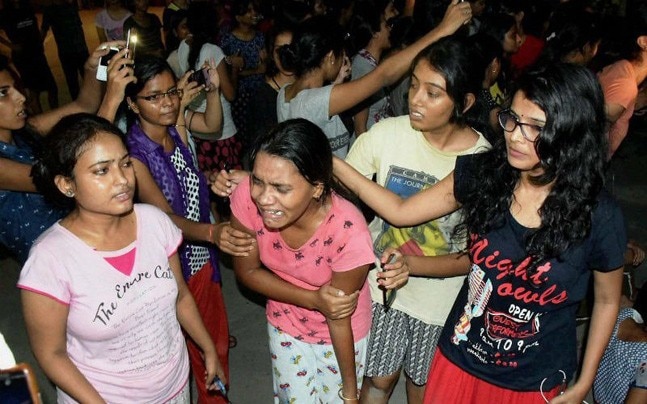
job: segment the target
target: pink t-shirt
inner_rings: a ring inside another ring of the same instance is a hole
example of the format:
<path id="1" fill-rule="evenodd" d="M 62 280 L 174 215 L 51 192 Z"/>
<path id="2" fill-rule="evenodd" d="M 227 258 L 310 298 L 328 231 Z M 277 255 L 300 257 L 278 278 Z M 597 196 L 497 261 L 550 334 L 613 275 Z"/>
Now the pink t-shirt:
<path id="1" fill-rule="evenodd" d="M 255 232 L 261 261 L 267 268 L 286 281 L 305 289 L 316 290 L 331 281 L 333 272 L 340 272 L 352 270 L 360 266 L 374 263 L 375 259 L 372 248 L 372 243 L 366 222 L 360 211 L 349 202 L 333 193 L 332 206 L 325 219 L 312 236 L 301 248 L 293 249 L 286 244 L 278 231 L 268 230 L 264 225 L 256 206 L 251 198 L 249 181 L 243 181 L 236 189 L 231 197 L 231 213 L 246 227 Z M 296 338 L 308 343 L 328 344 L 332 343 L 325 317 L 320 312 L 289 304 L 267 299 L 266 314 L 269 323 Z M 371 321 L 370 297 L 366 281 L 361 289 L 357 308 L 351 318 L 351 324 L 355 341 L 365 337 L 370 329 Z"/>
<path id="2" fill-rule="evenodd" d="M 635 72 L 632 64 L 626 60 L 621 60 L 606 67 L 599 73 L 598 78 L 603 90 L 606 104 L 618 104 L 624 107 L 625 109 L 616 122 L 610 126 L 608 135 L 609 143 L 609 158 L 613 155 L 627 134 L 629 126 L 630 119 L 633 114 L 636 100 L 638 93 L 638 87 L 636 83 Z"/>
<path id="3" fill-rule="evenodd" d="M 97 252 L 58 223 L 49 228 L 34 244 L 20 275 L 18 287 L 44 295 L 68 306 L 67 331 L 67 352 L 71 360 L 105 400 L 112 403 L 162 403 L 175 396 L 184 386 L 188 379 L 189 367 L 185 342 L 176 314 L 177 285 L 169 265 L 168 257 L 174 254 L 182 239 L 181 232 L 162 211 L 149 205 L 137 204 L 135 210 L 137 221 L 136 255 L 133 269 L 126 275 L 111 265 Z M 58 389 L 58 403 L 72 403 L 76 401 Z"/>

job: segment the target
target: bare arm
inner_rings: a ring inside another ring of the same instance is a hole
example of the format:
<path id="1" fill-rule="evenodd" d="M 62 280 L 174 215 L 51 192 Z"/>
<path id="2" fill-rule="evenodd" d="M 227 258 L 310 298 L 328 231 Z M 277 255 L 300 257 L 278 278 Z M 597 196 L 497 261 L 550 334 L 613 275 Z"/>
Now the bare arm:
<path id="1" fill-rule="evenodd" d="M 329 103 L 329 115 L 333 116 L 345 111 L 354 106 L 380 89 L 394 83 L 404 75 L 415 57 L 419 52 L 429 45 L 444 37 L 452 34 L 471 18 L 471 8 L 468 2 L 460 2 L 456 0 L 452 0 L 446 11 L 444 18 L 439 25 L 411 45 L 385 59 L 372 71 L 359 79 L 333 86 Z"/>
<path id="2" fill-rule="evenodd" d="M 173 272 L 178 288 L 178 296 L 176 304 L 178 321 L 182 327 L 196 344 L 199 346 L 204 356 L 206 374 L 204 375 L 208 389 L 215 390 L 216 386 L 211 383 L 216 373 L 225 385 L 227 383 L 224 371 L 218 359 L 215 346 L 209 334 L 204 325 L 194 300 L 183 278 L 179 259 L 176 252 L 169 259 L 169 264 Z M 203 375 L 194 375 L 200 377 Z"/>
<path id="3" fill-rule="evenodd" d="M 406 284 L 410 276 L 435 277 L 442 278 L 465 275 L 469 272 L 470 262 L 468 255 L 463 253 L 455 253 L 437 256 L 422 256 L 402 255 L 397 249 L 389 248 L 384 251 L 381 258 L 382 270 L 376 274 L 378 284 L 382 285 L 385 289 L 395 289 L 400 288 Z M 393 264 L 388 264 L 388 258 L 391 253 L 395 254 L 396 260 Z"/>
<path id="4" fill-rule="evenodd" d="M 248 288 L 271 299 L 313 310 L 318 310 L 328 318 L 338 319 L 349 316 L 354 312 L 357 302 L 359 291 L 355 291 L 348 295 L 344 291 L 328 285 L 322 287 L 318 290 L 306 290 L 283 280 L 268 270 L 262 267 L 258 249 L 253 249 L 247 257 L 233 257 L 233 264 L 236 278 Z M 234 229 L 246 232 L 253 236 L 253 231 L 244 227 L 234 215 L 231 222 Z"/>
<path id="5" fill-rule="evenodd" d="M 210 85 L 203 90 L 206 91 L 206 109 L 204 113 L 194 112 L 190 112 L 189 121 L 189 125 L 188 129 L 191 130 L 206 133 L 211 133 L 220 131 L 223 123 L 221 99 L 220 98 L 220 79 L 218 70 L 215 66 L 215 62 L 212 60 L 209 65 L 209 73 Z"/>
<path id="6" fill-rule="evenodd" d="M 367 126 L 369 114 L 369 108 L 364 108 L 356 113 L 353 118 L 355 133 L 358 136 L 366 132 L 367 130 Z"/>
<path id="7" fill-rule="evenodd" d="M 63 117 L 71 114 L 84 112 L 89 113 L 96 113 L 102 100 L 102 83 L 96 79 L 96 72 L 100 57 L 108 53 L 108 46 L 117 46 L 124 47 L 125 41 L 113 41 L 104 43 L 97 47 L 87 60 L 85 64 L 84 76 L 78 97 L 73 101 L 54 109 L 29 118 L 28 122 L 35 130 L 44 135 L 48 133 L 53 126 Z"/>
<path id="8" fill-rule="evenodd" d="M 625 404 L 643 404 L 647 402 L 647 389 L 641 388 L 633 387 L 630 388 L 626 397 Z"/>
<path id="9" fill-rule="evenodd" d="M 24 316 L 31 347 L 38 362 L 45 373 L 59 388 L 79 402 L 88 403 L 105 403 L 96 390 L 68 357 L 66 346 L 66 330 L 69 307 L 46 296 L 22 289 L 21 294 Z"/>
<path id="10" fill-rule="evenodd" d="M 0 158 L 0 189 L 5 190 L 23 192 L 37 192 L 36 188 L 32 181 L 30 174 L 32 166 L 29 164 L 21 163 L 4 158 Z"/>
<path id="11" fill-rule="evenodd" d="M 582 363 L 582 367 L 577 382 L 562 395 L 550 401 L 551 404 L 570 403 L 581 402 L 591 388 L 602 356 L 611 336 L 619 310 L 623 272 L 622 267 L 610 272 L 593 271 L 594 286 L 594 302 L 585 351 Z"/>
<path id="12" fill-rule="evenodd" d="M 147 166 L 135 158 L 132 159 L 136 174 L 138 195 L 142 202 L 154 205 L 164 212 L 167 213 L 176 226 L 181 229 L 185 238 L 189 240 L 207 242 L 215 244 L 223 251 L 232 255 L 246 255 L 253 247 L 253 239 L 250 237 L 245 237 L 229 229 L 229 222 L 224 222 L 216 224 L 196 222 L 174 213 L 166 198 L 158 186 L 151 174 Z"/>
<path id="13" fill-rule="evenodd" d="M 357 397 L 357 386 L 354 341 L 354 337 L 351 326 L 351 316 L 340 319 L 326 319 L 331 336 L 333 348 L 338 362 L 342 379 L 342 392 L 344 397 L 351 398 Z M 333 272 L 331 285 L 342 290 L 348 295 L 360 289 L 365 281 L 369 266 L 365 265 L 352 270 L 344 272 Z"/>
<path id="14" fill-rule="evenodd" d="M 338 179 L 381 217 L 395 226 L 413 226 L 450 213 L 459 208 L 459 203 L 455 200 L 453 191 L 454 179 L 453 172 L 433 186 L 404 199 L 375 183 L 352 168 L 349 164 L 338 158 L 334 158 L 334 174 Z"/>
<path id="15" fill-rule="evenodd" d="M 132 58 L 126 57 L 128 51 L 125 47 L 109 60 L 107 68 L 107 81 L 106 90 L 96 115 L 103 117 L 111 122 L 114 122 L 119 106 L 123 102 L 127 85 L 137 80 L 134 75 Z"/>

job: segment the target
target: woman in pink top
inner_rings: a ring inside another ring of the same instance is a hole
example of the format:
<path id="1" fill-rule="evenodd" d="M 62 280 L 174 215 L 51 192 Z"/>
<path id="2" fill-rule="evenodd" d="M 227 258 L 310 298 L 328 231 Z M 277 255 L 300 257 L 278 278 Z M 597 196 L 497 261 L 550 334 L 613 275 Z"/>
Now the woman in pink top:
<path id="1" fill-rule="evenodd" d="M 226 383 L 213 343 L 203 324 L 193 299 L 183 278 L 176 249 L 182 241 L 181 232 L 161 210 L 149 205 L 133 204 L 135 173 L 120 131 L 106 120 L 90 114 L 77 114 L 63 118 L 52 130 L 43 149 L 47 151 L 34 167 L 34 181 L 40 191 L 55 202 L 73 206 L 71 213 L 48 229 L 34 244 L 19 280 L 27 330 L 35 356 L 47 376 L 57 385 L 58 403 L 180 403 L 189 402 L 189 361 L 182 328 L 203 351 L 206 373 L 195 377 L 205 378 L 213 391 L 217 388 L 211 383 L 217 375 Z"/>
<path id="2" fill-rule="evenodd" d="M 365 280 L 369 266 L 374 260 L 370 237 L 364 217 L 357 208 L 332 190 L 332 151 L 326 136 L 315 124 L 303 119 L 286 120 L 259 139 L 251 154 L 253 169 L 248 181 L 242 181 L 231 196 L 232 226 L 255 236 L 259 246 L 246 257 L 234 257 L 233 263 L 236 276 L 245 286 L 268 297 L 266 309 L 274 383 L 275 402 L 286 403 L 307 398 L 309 402 L 357 402 L 359 383 L 362 379 L 366 344 L 371 321 L 369 292 Z"/>

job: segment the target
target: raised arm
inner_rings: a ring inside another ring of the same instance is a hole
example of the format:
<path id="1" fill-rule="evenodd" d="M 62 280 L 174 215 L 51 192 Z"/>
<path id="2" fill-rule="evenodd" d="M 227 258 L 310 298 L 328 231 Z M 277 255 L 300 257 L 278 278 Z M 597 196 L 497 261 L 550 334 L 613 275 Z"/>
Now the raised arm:
<path id="1" fill-rule="evenodd" d="M 459 0 L 452 0 L 447 9 L 443 19 L 437 26 L 415 42 L 404 49 L 383 60 L 374 70 L 359 79 L 333 86 L 329 104 L 329 116 L 336 115 L 349 109 L 384 87 L 394 83 L 406 73 L 416 55 L 426 47 L 444 37 L 451 35 L 471 18 L 471 8 L 468 2 L 459 2 Z"/>
<path id="2" fill-rule="evenodd" d="M 223 123 L 222 106 L 220 96 L 220 79 L 218 70 L 215 66 L 215 63 L 212 59 L 207 65 L 210 83 L 207 87 L 201 86 L 201 91 L 206 91 L 206 109 L 204 113 L 189 111 L 186 117 L 186 126 L 189 130 L 206 133 L 220 132 Z M 178 125 L 184 116 L 184 106 L 181 110 L 178 119 Z M 179 85 L 185 77 L 183 77 L 178 84 Z"/>
<path id="3" fill-rule="evenodd" d="M 582 402 L 592 385 L 602 356 L 608 343 L 613 330 L 619 309 L 622 284 L 623 272 L 622 267 L 609 272 L 593 271 L 593 277 L 594 303 L 581 370 L 577 381 L 562 395 L 557 397 L 550 401 L 551 404 L 557 404 L 577 402 Z"/>
<path id="4" fill-rule="evenodd" d="M 23 289 L 21 295 L 24 316 L 30 343 L 33 352 L 40 366 L 48 377 L 58 387 L 77 401 L 85 403 L 105 403 L 96 390 L 74 364 L 70 359 L 67 352 L 66 337 L 67 320 L 69 311 L 69 307 L 47 296 Z"/>
<path id="5" fill-rule="evenodd" d="M 362 175 L 341 159 L 335 157 L 333 162 L 334 174 L 340 181 L 381 217 L 393 225 L 401 227 L 417 225 L 439 217 L 447 215 L 460 207 L 454 196 L 454 177 L 453 172 L 433 186 L 415 194 L 406 199 L 402 199 L 396 194 L 384 188 Z"/>
<path id="6" fill-rule="evenodd" d="M 125 90 L 128 84 L 136 81 L 133 69 L 133 60 L 127 56 L 129 51 L 125 48 L 121 50 L 108 61 L 107 70 L 107 78 L 106 90 L 99 108 L 96 114 L 114 123 L 114 121 L 120 105 L 123 101 L 125 96 Z"/>
<path id="7" fill-rule="evenodd" d="M 337 319 L 352 315 L 356 307 L 359 294 L 358 289 L 348 295 L 342 290 L 326 284 L 318 290 L 308 290 L 294 285 L 280 278 L 262 266 L 258 248 L 255 248 L 247 257 L 233 257 L 233 264 L 236 278 L 248 288 L 271 299 L 313 310 L 319 310 L 326 318 Z M 255 236 L 252 230 L 245 228 L 236 217 L 232 215 L 231 224 L 234 229 L 246 232 L 251 236 Z"/>
<path id="8" fill-rule="evenodd" d="M 73 101 L 60 107 L 29 118 L 28 122 L 35 130 L 44 135 L 48 133 L 53 126 L 63 117 L 71 114 L 84 112 L 89 113 L 96 113 L 102 100 L 103 86 L 101 82 L 96 79 L 96 72 L 100 57 L 108 54 L 108 46 L 115 46 L 124 47 L 125 41 L 112 41 L 103 43 L 96 48 L 86 61 L 84 69 L 84 76 L 78 97 Z"/>
<path id="9" fill-rule="evenodd" d="M 354 337 L 351 325 L 351 316 L 340 319 L 334 319 L 326 318 L 330 333 L 333 347 L 339 366 L 342 379 L 342 393 L 345 398 L 354 398 L 358 396 L 357 387 L 355 355 L 354 342 Z M 333 272 L 331 284 L 332 286 L 344 291 L 346 294 L 350 294 L 360 289 L 365 281 L 369 268 L 368 264 L 349 271 L 343 272 Z"/>

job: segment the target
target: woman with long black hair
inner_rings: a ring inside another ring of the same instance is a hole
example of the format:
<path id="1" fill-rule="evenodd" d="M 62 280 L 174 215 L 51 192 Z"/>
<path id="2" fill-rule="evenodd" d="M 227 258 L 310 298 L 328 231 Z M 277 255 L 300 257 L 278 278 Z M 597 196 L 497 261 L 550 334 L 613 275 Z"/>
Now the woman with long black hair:
<path id="1" fill-rule="evenodd" d="M 405 269 L 381 275 L 387 288 L 399 285 L 410 275 L 443 277 L 470 272 L 446 322 L 431 368 L 424 403 L 454 402 L 551 403 L 581 402 L 590 389 L 601 357 L 610 336 L 619 306 L 626 235 L 620 207 L 603 188 L 606 151 L 604 100 L 601 89 L 592 73 L 585 68 L 571 65 L 556 65 L 536 69 L 521 76 L 509 109 L 499 112 L 499 122 L 505 134 L 505 142 L 497 142 L 491 152 L 457 158 L 456 169 L 434 186 L 404 200 L 366 179 L 340 160 L 335 160 L 335 174 L 375 211 L 393 225 L 411 225 L 446 214 L 462 206 L 464 217 L 461 234 L 467 239 L 467 252 L 443 257 L 405 257 Z M 586 296 L 590 276 L 594 286 L 594 303 L 586 348 L 577 381 L 566 390 L 566 385 L 577 369 L 576 314 L 579 302 Z M 455 265 L 457 259 L 464 263 L 462 270 L 447 271 L 446 260 Z"/>

